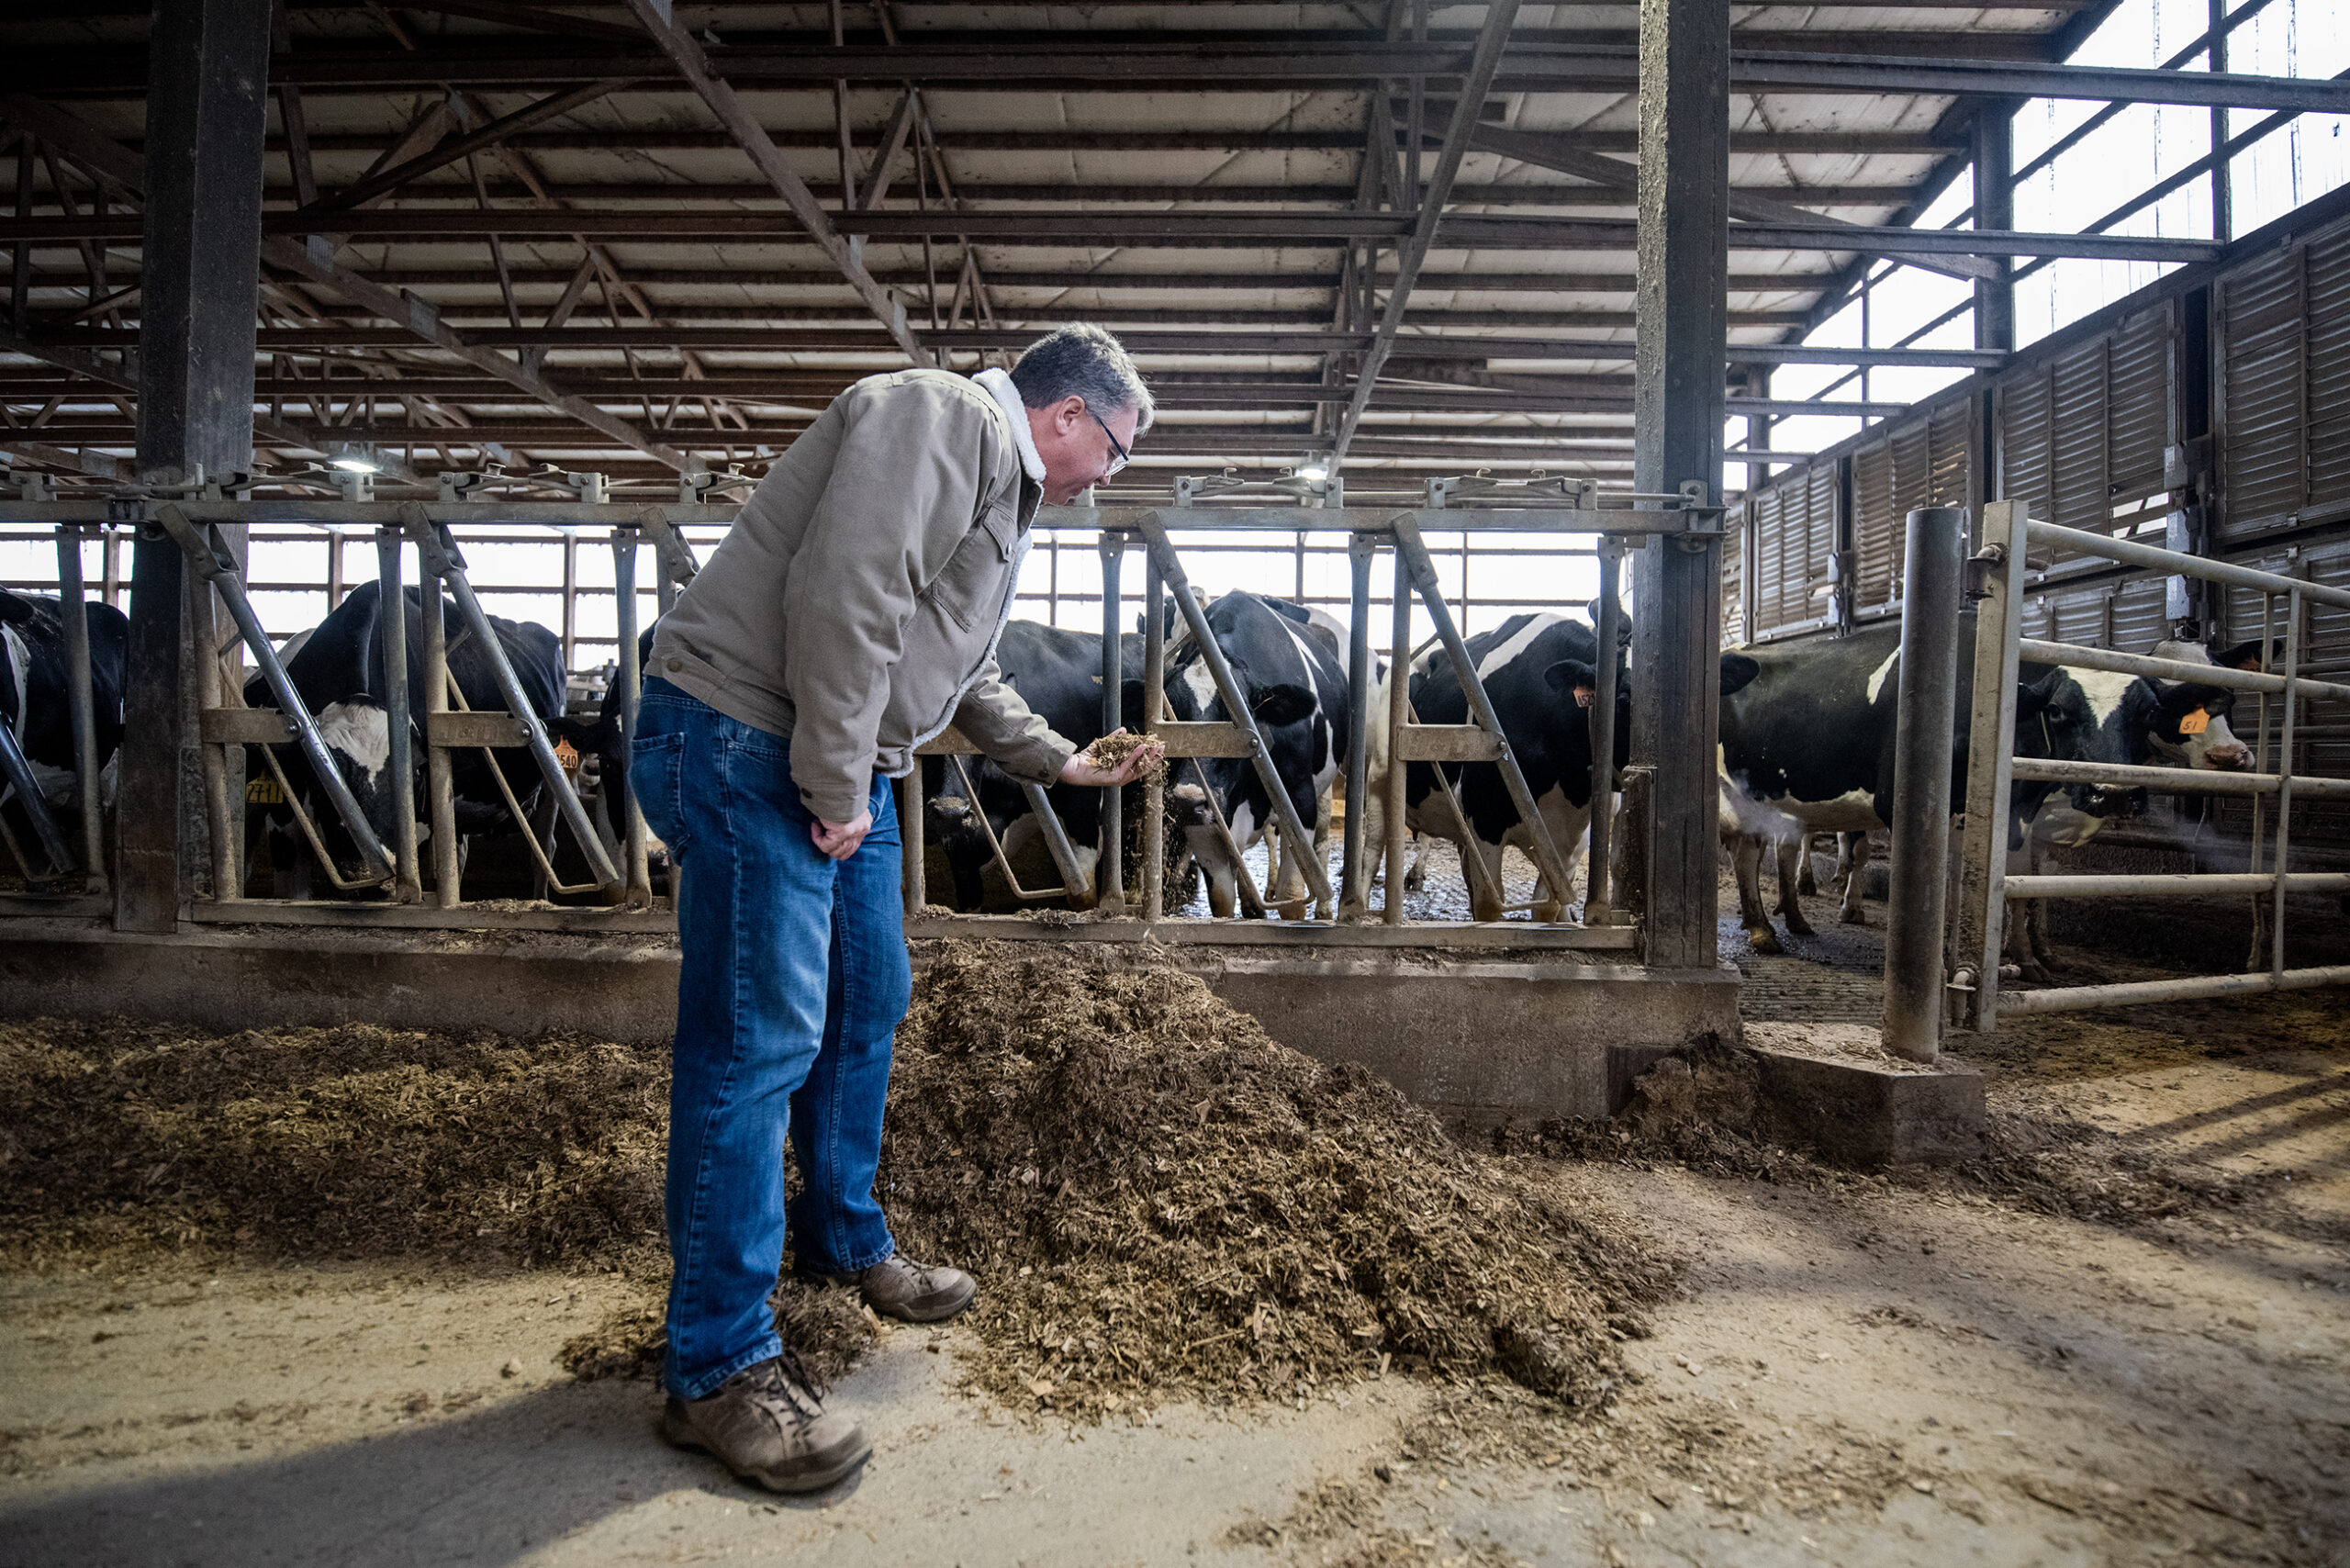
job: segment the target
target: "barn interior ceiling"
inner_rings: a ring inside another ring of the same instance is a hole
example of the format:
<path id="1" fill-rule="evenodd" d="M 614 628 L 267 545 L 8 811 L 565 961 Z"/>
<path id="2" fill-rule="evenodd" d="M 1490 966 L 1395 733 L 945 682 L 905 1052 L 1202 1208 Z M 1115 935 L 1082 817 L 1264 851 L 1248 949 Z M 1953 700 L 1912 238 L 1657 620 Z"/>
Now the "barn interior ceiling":
<path id="1" fill-rule="evenodd" d="M 549 464 L 651 483 L 737 465 L 754 476 L 850 380 L 916 360 L 976 369 L 1065 321 L 1101 321 L 1137 351 L 1164 411 L 1118 486 L 1138 499 L 1180 473 L 1343 463 L 1350 493 L 1416 490 L 1426 476 L 1492 469 L 1625 477 L 1630 469 L 1637 127 L 1633 6 L 1526 4 L 1503 39 L 1483 37 L 1485 6 L 1391 0 L 1351 5 L 847 3 L 576 4 L 282 2 L 273 58 L 256 386 L 257 465 L 281 482 L 315 482 L 330 450 L 371 442 L 395 473 Z M 1992 281 L 2013 255 L 2091 254 L 2194 261 L 2209 243 L 2092 235 L 2033 237 L 1908 227 L 1969 163 L 1975 115 L 2033 95 L 2284 105 L 2293 87 L 2187 73 L 2092 71 L 2061 63 L 2110 5 L 2091 0 L 2016 8 L 1880 0 L 1739 9 L 1733 34 L 1729 388 L 1731 412 L 1778 413 L 1767 379 L 1774 364 L 1997 365 L 2002 350 L 1821 350 L 1802 343 L 1878 259 Z M 0 181 L 12 181 L 10 311 L 0 330 L 0 443 L 17 463 L 96 482 L 129 476 L 135 437 L 147 0 L 24 0 L 3 24 L 16 89 L 0 94 Z M 1804 412 L 1893 411 L 1847 398 L 1799 404 Z M 1491 84 L 1462 114 L 1463 81 Z"/>

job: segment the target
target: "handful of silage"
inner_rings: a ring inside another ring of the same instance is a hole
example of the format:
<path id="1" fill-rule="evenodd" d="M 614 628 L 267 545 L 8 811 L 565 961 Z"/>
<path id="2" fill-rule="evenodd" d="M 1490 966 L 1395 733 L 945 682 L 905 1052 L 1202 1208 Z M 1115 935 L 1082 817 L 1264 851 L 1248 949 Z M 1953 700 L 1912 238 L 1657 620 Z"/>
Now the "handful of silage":
<path id="1" fill-rule="evenodd" d="M 1122 730 L 1094 740 L 1081 754 L 1090 764 L 1105 770 L 1115 770 L 1135 752 L 1149 742 L 1149 736 Z M 1137 782 L 1163 777 L 1167 771 L 1167 761 L 1162 755 L 1137 777 Z"/>

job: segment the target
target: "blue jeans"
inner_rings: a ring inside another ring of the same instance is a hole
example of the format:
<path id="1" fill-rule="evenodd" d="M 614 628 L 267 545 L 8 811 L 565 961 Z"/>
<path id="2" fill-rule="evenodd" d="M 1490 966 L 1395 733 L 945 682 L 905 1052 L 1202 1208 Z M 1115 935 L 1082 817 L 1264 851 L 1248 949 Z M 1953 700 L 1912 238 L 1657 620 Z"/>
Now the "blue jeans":
<path id="1" fill-rule="evenodd" d="M 899 830 L 889 780 L 876 777 L 868 805 L 875 825 L 855 856 L 835 863 L 812 845 L 810 814 L 790 778 L 789 741 L 727 717 L 657 677 L 646 681 L 629 777 L 651 829 L 668 845 L 680 883 L 677 911 L 683 959 L 674 1056 L 665 1208 L 674 1271 L 667 1307 L 666 1383 L 680 1397 L 699 1398 L 781 1348 L 767 1301 L 778 1281 L 788 1224 L 797 1264 L 831 1272 L 859 1270 L 890 1256 L 895 1245 L 873 1194 L 894 1033 L 911 1001 L 911 968 L 902 931 Z M 789 1132 L 803 1188 L 786 1214 L 783 1157 Z"/>

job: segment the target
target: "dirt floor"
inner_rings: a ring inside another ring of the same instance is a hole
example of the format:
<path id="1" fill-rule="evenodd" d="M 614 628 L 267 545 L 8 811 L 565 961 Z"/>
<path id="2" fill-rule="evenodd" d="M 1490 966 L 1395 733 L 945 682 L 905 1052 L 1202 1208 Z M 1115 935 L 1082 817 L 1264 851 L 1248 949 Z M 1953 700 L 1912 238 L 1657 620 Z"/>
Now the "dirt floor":
<path id="1" fill-rule="evenodd" d="M 1961 1170 L 1886 1177 L 1830 1170 L 1795 1154 L 1703 1134 L 1523 1129 L 1496 1169 L 1639 1231 L 1683 1260 L 1676 1286 L 1620 1351 L 1632 1376 L 1601 1417 L 1579 1417 L 1498 1378 L 1462 1385 L 1401 1375 L 1330 1380 L 1287 1403 L 1141 1403 L 1091 1424 L 1006 1407 L 965 1381 L 983 1326 L 891 1330 L 833 1395 L 872 1429 L 877 1456 L 858 1483 L 815 1500 L 770 1498 L 653 1438 L 657 1394 L 635 1379 L 576 1382 L 556 1362 L 564 1345 L 642 1299 L 629 1277 L 589 1268 L 462 1267 L 373 1253 L 275 1265 L 246 1249 L 25 1259 L 0 1274 L 0 1564 L 813 1562 L 856 1564 L 1336 1563 L 1361 1564 L 2350 1562 L 2350 998 L 2311 991 L 2255 1002 L 2034 1018 L 1960 1047 L 1991 1075 L 1991 1152 Z M 1762 958 L 1724 922 L 1753 1019 L 1872 1017 L 1882 905 L 1848 928 L 1824 899 L 1807 905 L 1821 935 Z M 2159 972 L 2100 950 L 2109 944 L 2175 967 L 2225 968 L 2243 937 L 2241 908 L 2183 903 L 2127 923 L 2058 921 L 2069 980 Z M 2322 955 L 2345 939 L 2316 907 L 2302 941 Z"/>

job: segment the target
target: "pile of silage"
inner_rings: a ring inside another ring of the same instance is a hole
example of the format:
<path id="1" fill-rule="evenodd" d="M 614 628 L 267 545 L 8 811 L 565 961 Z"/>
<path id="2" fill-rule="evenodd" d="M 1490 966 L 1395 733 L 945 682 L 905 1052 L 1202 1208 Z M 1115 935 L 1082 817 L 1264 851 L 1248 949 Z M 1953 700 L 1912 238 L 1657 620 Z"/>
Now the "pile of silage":
<path id="1" fill-rule="evenodd" d="M 991 944 L 946 946 L 928 970 L 900 1041 L 881 1192 L 906 1251 L 973 1267 L 987 1294 L 976 1323 L 989 1348 L 974 1375 L 1000 1397 L 1090 1412 L 1176 1390 L 1214 1397 L 1294 1397 L 1385 1366 L 1459 1379 L 1497 1371 L 1575 1406 L 1603 1401 L 1619 1375 L 1617 1343 L 1640 1331 L 1638 1311 L 1662 1290 L 1669 1270 L 1653 1251 L 1600 1215 L 1576 1212 L 1559 1188 L 1455 1146 L 1432 1117 L 1365 1070 L 1326 1066 L 1278 1044 L 1192 977 L 1166 967 L 1124 973 L 1082 955 Z"/>
<path id="2" fill-rule="evenodd" d="M 43 1256 L 162 1245 L 232 1246 L 275 1257 L 425 1255 L 519 1263 L 645 1269 L 660 1262 L 660 1177 L 667 1077 L 666 1051 L 552 1035 L 533 1041 L 347 1026 L 205 1036 L 166 1027 L 47 1022 L 0 1025 L 0 1229 L 21 1256 Z"/>

